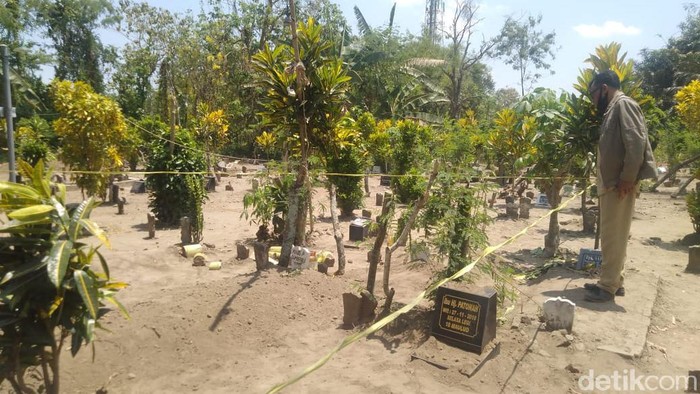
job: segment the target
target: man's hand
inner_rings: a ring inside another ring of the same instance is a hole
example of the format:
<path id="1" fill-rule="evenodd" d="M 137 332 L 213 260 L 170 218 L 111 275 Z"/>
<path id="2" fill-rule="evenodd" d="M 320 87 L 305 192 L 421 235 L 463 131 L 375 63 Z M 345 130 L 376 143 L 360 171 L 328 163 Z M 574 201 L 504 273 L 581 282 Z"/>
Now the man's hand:
<path id="1" fill-rule="evenodd" d="M 634 191 L 636 186 L 636 182 L 629 182 L 621 180 L 620 180 L 616 187 L 617 189 L 618 197 L 620 200 L 625 198 L 626 195 Z"/>

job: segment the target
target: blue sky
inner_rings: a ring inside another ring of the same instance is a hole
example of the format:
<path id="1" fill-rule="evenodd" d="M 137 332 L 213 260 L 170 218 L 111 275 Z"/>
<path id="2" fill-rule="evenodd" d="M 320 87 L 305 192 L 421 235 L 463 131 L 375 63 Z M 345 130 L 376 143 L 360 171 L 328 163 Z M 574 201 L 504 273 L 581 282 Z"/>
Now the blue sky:
<path id="1" fill-rule="evenodd" d="M 673 0 L 660 0 L 632 1 L 625 0 L 607 1 L 592 0 L 586 1 L 562 0 L 498 0 L 476 2 L 479 6 L 478 16 L 483 19 L 478 26 L 479 32 L 488 37 L 496 34 L 507 16 L 542 15 L 541 29 L 545 32 L 556 31 L 557 50 L 555 60 L 551 62 L 555 75 L 543 77 L 536 85 L 556 89 L 571 90 L 580 69 L 586 67 L 584 60 L 600 45 L 615 41 L 622 44 L 622 51 L 627 52 L 629 58 L 638 58 L 640 50 L 644 48 L 656 49 L 664 46 L 668 38 L 678 34 L 678 25 L 685 19 L 686 13 L 683 6 L 689 1 Z M 386 24 L 394 0 L 363 0 L 347 1 L 338 1 L 348 19 L 354 23 L 353 5 L 357 5 L 371 26 Z M 403 31 L 407 30 L 418 34 L 424 18 L 425 0 L 397 0 L 395 23 Z M 519 90 L 518 73 L 498 59 L 486 61 L 491 68 L 497 88 L 513 87 Z M 451 21 L 455 6 L 455 0 L 445 0 L 444 22 Z"/>
<path id="2" fill-rule="evenodd" d="M 496 34 L 507 16 L 517 17 L 541 14 L 543 18 L 540 27 L 545 32 L 555 31 L 557 44 L 556 59 L 551 62 L 555 75 L 546 75 L 536 85 L 550 88 L 571 90 L 580 69 L 586 67 L 584 61 L 597 46 L 615 41 L 622 44 L 622 51 L 627 53 L 629 58 L 639 58 L 639 51 L 644 48 L 656 49 L 665 45 L 667 39 L 678 34 L 678 25 L 685 19 L 686 13 L 683 6 L 690 1 L 678 0 L 621 0 L 611 1 L 591 0 L 587 1 L 563 0 L 498 0 L 492 1 L 476 0 L 479 7 L 478 16 L 482 20 L 477 27 L 479 37 L 483 35 L 488 37 Z M 394 25 L 402 32 L 420 33 L 425 14 L 426 0 L 330 0 L 339 4 L 349 23 L 355 25 L 353 7 L 357 5 L 370 25 L 375 27 L 387 24 L 392 5 L 397 2 Z M 519 90 L 518 73 L 498 59 L 488 60 L 497 88 L 512 87 Z M 181 13 L 188 9 L 199 10 L 200 1 L 147 0 L 150 4 Z M 456 0 L 444 0 L 445 6 L 444 18 L 445 24 L 452 20 Z"/>

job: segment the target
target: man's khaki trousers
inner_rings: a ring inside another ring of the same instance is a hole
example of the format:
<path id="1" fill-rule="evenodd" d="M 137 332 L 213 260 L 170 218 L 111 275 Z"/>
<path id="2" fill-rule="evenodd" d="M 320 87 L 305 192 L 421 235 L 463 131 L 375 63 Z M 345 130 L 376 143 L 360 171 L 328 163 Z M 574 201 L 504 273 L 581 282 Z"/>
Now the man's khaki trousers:
<path id="1" fill-rule="evenodd" d="M 601 274 L 598 287 L 614 295 L 618 288 L 623 287 L 624 277 L 624 268 L 626 257 L 626 253 L 632 218 L 634 211 L 638 188 L 621 199 L 618 198 L 617 190 L 613 188 L 606 191 L 599 196 L 600 208 L 600 232 L 602 259 Z"/>

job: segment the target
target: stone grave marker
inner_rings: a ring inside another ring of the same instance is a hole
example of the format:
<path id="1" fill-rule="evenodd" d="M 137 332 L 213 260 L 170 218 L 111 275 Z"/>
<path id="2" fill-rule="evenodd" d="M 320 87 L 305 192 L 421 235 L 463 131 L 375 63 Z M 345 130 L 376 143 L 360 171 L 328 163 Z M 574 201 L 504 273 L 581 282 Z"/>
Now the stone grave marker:
<path id="1" fill-rule="evenodd" d="M 435 302 L 435 313 L 431 332 L 433 336 L 449 344 L 474 353 L 481 354 L 486 346 L 495 338 L 497 325 L 496 307 L 497 303 L 495 290 L 490 289 L 481 294 L 477 294 L 465 292 L 446 287 L 440 287 L 437 291 Z"/>
<path id="2" fill-rule="evenodd" d="M 519 215 L 518 209 L 519 207 L 515 202 L 515 198 L 512 196 L 507 196 L 505 197 L 506 205 L 506 214 L 508 218 L 515 220 L 517 220 Z"/>
<path id="3" fill-rule="evenodd" d="M 543 307 L 543 311 L 547 330 L 555 330 L 566 329 L 570 334 L 572 330 L 576 305 L 572 301 L 559 297 L 551 298 L 545 301 Z"/>
<path id="4" fill-rule="evenodd" d="M 120 215 L 124 214 L 124 206 L 126 203 L 126 199 L 123 197 L 121 197 L 118 202 L 118 214 Z"/>
<path id="5" fill-rule="evenodd" d="M 520 199 L 519 212 L 519 217 L 521 218 L 528 219 L 530 216 L 531 203 L 531 199 L 527 197 L 521 197 Z"/>
<path id="6" fill-rule="evenodd" d="M 239 243 L 236 244 L 237 250 L 237 259 L 241 260 L 248 259 L 249 257 L 249 253 L 250 251 L 248 247 L 243 244 Z"/>
<path id="7" fill-rule="evenodd" d="M 369 221 L 363 218 L 356 218 L 350 223 L 349 230 L 349 241 L 363 241 L 368 235 Z"/>
<path id="8" fill-rule="evenodd" d="M 299 246 L 293 246 L 290 257 L 290 267 L 292 270 L 301 269 L 308 269 L 310 266 L 310 253 L 309 249 Z"/>
<path id="9" fill-rule="evenodd" d="M 213 176 L 206 176 L 205 190 L 208 192 L 215 192 L 216 186 L 216 178 Z"/>
<path id="10" fill-rule="evenodd" d="M 120 188 L 118 184 L 113 184 L 111 185 L 110 186 L 110 202 L 114 204 L 118 204 L 120 200 L 119 195 Z"/>
<path id="11" fill-rule="evenodd" d="M 141 193 L 145 193 L 146 191 L 145 181 L 141 180 L 137 181 L 135 181 L 132 185 L 130 192 L 139 194 Z"/>
<path id="12" fill-rule="evenodd" d="M 695 273 L 700 273 L 700 245 L 689 246 L 689 259 L 688 264 L 686 268 L 686 272 Z"/>
<path id="13" fill-rule="evenodd" d="M 392 177 L 383 175 L 381 176 L 380 177 L 380 186 L 390 186 L 391 184 L 391 178 Z"/>
<path id="14" fill-rule="evenodd" d="M 191 222 L 189 217 L 185 216 L 180 219 L 181 241 L 182 245 L 188 245 L 192 243 L 191 228 Z"/>
<path id="15" fill-rule="evenodd" d="M 383 204 L 384 194 L 382 193 L 377 193 L 375 196 L 375 205 L 378 206 L 382 206 Z"/>

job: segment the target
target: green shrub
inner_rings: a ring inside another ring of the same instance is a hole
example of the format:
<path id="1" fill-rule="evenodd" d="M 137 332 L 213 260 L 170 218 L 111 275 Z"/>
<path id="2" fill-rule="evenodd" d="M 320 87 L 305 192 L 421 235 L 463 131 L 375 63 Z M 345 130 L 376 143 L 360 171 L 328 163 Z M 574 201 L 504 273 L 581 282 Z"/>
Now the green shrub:
<path id="1" fill-rule="evenodd" d="M 202 205 L 207 197 L 204 188 L 204 174 L 206 170 L 206 165 L 203 153 L 186 130 L 177 130 L 174 149 L 171 156 L 170 151 L 170 143 L 160 139 L 153 141 L 147 154 L 146 171 L 151 172 L 167 172 L 147 175 L 146 182 L 149 193 L 149 206 L 158 220 L 166 226 L 176 225 L 183 216 L 191 218 L 193 241 L 198 242 L 201 238 L 203 224 Z M 165 138 L 167 134 L 165 123 L 151 120 L 149 126 Z"/>
<path id="2" fill-rule="evenodd" d="M 17 157 L 20 159 L 25 161 L 34 166 L 40 161 L 46 162 L 52 158 L 49 146 L 47 143 L 39 139 L 27 138 L 20 141 L 17 146 Z"/>
<path id="3" fill-rule="evenodd" d="M 352 216 L 353 210 L 362 207 L 364 193 L 361 184 L 362 178 L 358 176 L 348 176 L 328 175 L 329 182 L 337 186 L 337 202 L 343 216 Z M 362 157 L 360 149 L 355 145 L 349 145 L 340 149 L 338 153 L 327 159 L 327 168 L 329 173 L 350 174 L 363 174 L 366 166 L 366 160 Z"/>
<path id="4" fill-rule="evenodd" d="M 413 121 L 400 121 L 390 130 L 389 139 L 391 150 L 391 174 L 398 175 L 408 175 L 393 178 L 391 187 L 398 201 L 403 203 L 407 203 L 420 197 L 424 190 L 426 181 L 422 176 L 423 171 L 432 158 L 429 145 L 432 140 L 432 130 Z"/>
<path id="5" fill-rule="evenodd" d="M 245 194 L 243 199 L 244 209 L 240 216 L 245 219 L 262 227 L 269 228 L 269 224 L 276 218 L 275 222 L 279 223 L 283 223 L 288 209 L 288 194 L 295 180 L 294 175 L 288 174 L 274 179 L 273 181 L 262 184 L 255 190 Z M 274 233 L 280 233 L 282 229 L 276 228 Z"/>

